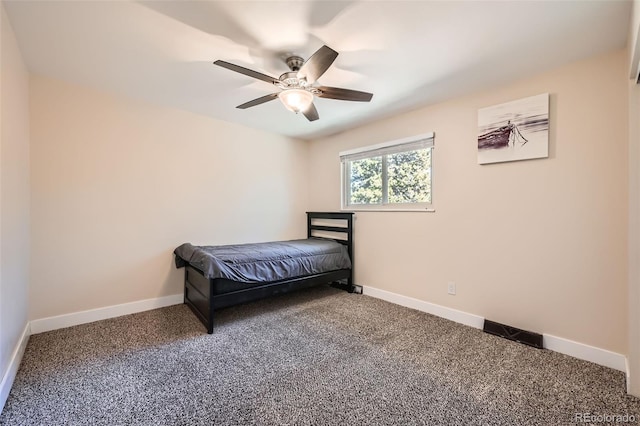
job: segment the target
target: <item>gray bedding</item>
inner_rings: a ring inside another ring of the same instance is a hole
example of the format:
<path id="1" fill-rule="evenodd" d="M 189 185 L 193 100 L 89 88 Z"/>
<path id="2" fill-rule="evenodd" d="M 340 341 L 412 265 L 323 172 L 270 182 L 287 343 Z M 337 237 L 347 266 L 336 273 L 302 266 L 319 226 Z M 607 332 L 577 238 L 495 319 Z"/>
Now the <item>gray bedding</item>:
<path id="1" fill-rule="evenodd" d="M 269 282 L 317 274 L 342 269 L 351 269 L 351 263 L 345 246 L 332 240 L 315 238 L 301 240 L 220 246 L 194 246 L 188 243 L 183 244 L 174 250 L 176 264 L 177 268 L 184 267 L 187 263 L 203 272 L 206 278 L 222 278 L 238 282 L 248 283 Z"/>

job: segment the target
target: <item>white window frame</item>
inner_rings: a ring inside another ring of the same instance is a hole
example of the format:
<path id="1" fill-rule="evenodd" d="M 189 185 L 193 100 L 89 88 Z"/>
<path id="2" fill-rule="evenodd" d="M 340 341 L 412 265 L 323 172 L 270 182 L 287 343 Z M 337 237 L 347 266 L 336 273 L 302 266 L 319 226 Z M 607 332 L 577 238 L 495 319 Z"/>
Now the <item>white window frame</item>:
<path id="1" fill-rule="evenodd" d="M 341 209 L 349 211 L 421 211 L 434 212 L 433 205 L 433 156 L 435 133 L 430 132 L 392 141 L 382 143 L 340 152 L 339 155 L 341 163 Z M 395 153 L 411 151 L 425 148 L 431 148 L 431 203 L 391 203 L 371 204 L 348 204 L 350 197 L 351 184 L 350 179 L 350 162 L 360 159 L 383 156 L 383 200 L 386 199 L 387 185 L 387 172 L 386 155 Z"/>

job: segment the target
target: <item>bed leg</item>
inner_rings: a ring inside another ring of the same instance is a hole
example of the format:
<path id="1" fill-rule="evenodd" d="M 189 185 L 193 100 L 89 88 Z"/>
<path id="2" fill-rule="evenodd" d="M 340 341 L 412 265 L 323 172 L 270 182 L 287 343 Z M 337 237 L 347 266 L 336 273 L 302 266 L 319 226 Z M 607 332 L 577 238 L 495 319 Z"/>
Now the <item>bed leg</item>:
<path id="1" fill-rule="evenodd" d="M 346 289 L 349 293 L 354 293 L 355 289 L 352 278 L 350 276 L 347 280 Z"/>
<path id="2" fill-rule="evenodd" d="M 355 291 L 355 285 L 350 281 L 352 280 L 348 280 L 346 284 L 342 282 L 337 281 L 330 283 L 331 287 L 337 288 L 346 291 L 350 293 L 354 293 Z"/>
<path id="3" fill-rule="evenodd" d="M 208 314 L 207 334 L 213 334 L 214 318 L 214 280 L 210 278 L 209 281 L 209 300 Z"/>
<path id="4" fill-rule="evenodd" d="M 356 287 L 353 282 L 353 271 L 352 269 L 347 279 L 347 285 L 348 289 L 346 290 L 350 293 L 352 293 L 356 292 Z"/>

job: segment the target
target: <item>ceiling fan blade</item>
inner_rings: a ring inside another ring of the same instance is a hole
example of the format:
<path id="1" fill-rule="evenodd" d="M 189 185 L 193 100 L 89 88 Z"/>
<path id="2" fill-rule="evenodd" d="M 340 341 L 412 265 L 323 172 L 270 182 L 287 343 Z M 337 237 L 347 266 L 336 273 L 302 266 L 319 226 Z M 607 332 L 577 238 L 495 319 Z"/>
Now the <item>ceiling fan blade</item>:
<path id="1" fill-rule="evenodd" d="M 348 89 L 339 88 L 331 87 L 321 86 L 316 88 L 321 92 L 317 96 L 322 98 L 326 98 L 340 100 L 354 101 L 365 102 L 369 102 L 372 98 L 373 94 L 371 93 L 352 90 Z"/>
<path id="2" fill-rule="evenodd" d="M 275 84 L 279 81 L 273 77 L 267 75 L 256 71 L 224 61 L 216 60 L 214 64 L 245 75 L 270 83 Z"/>
<path id="3" fill-rule="evenodd" d="M 331 65 L 335 60 L 339 53 L 337 52 L 325 45 L 324 45 L 313 54 L 302 66 L 298 72 L 297 77 L 300 78 L 305 78 L 308 83 L 314 83 Z"/>
<path id="4" fill-rule="evenodd" d="M 307 109 L 303 111 L 302 112 L 305 117 L 310 121 L 314 121 L 320 118 L 319 117 L 316 107 L 312 102 Z"/>
<path id="5" fill-rule="evenodd" d="M 278 97 L 278 93 L 271 93 L 273 94 L 266 95 L 240 105 L 235 108 L 242 109 L 246 109 L 255 106 L 259 105 L 272 100 Z"/>

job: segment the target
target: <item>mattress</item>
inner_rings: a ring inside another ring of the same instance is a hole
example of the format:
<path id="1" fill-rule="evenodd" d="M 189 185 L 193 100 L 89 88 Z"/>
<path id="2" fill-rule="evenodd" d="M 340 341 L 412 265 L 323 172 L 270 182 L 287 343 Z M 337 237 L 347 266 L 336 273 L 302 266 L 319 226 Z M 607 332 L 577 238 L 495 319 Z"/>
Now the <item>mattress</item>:
<path id="1" fill-rule="evenodd" d="M 298 240 L 221 246 L 195 246 L 189 243 L 183 244 L 174 250 L 176 267 L 180 268 L 188 264 L 201 271 L 206 278 L 220 278 L 243 283 L 251 283 L 272 282 L 287 279 L 308 276 L 332 271 L 351 268 L 351 263 L 346 246 L 335 241 L 319 238 L 310 238 Z"/>

